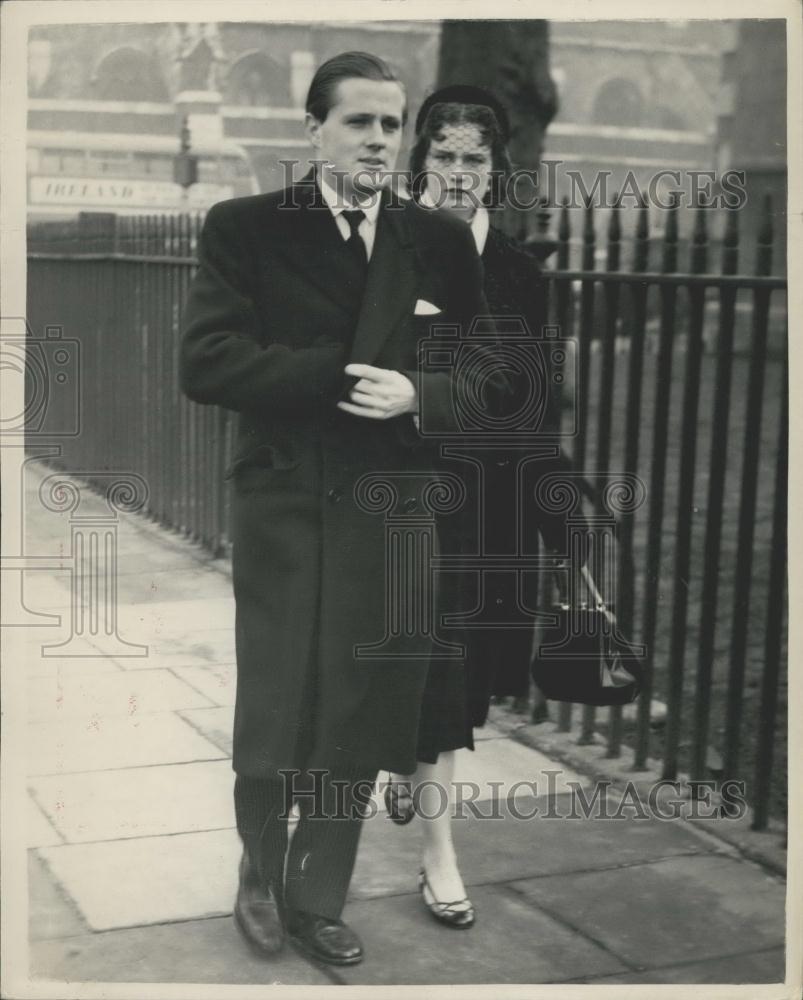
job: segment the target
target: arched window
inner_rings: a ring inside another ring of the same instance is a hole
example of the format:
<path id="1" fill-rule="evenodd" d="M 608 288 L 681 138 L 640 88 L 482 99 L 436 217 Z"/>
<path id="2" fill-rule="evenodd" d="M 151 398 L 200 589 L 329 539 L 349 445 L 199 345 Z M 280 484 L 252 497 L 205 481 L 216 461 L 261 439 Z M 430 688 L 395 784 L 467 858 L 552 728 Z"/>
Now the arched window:
<path id="1" fill-rule="evenodd" d="M 640 91 L 631 81 L 623 78 L 615 78 L 602 85 L 594 101 L 591 119 L 592 124 L 638 127 L 643 124 L 643 101 Z"/>
<path id="2" fill-rule="evenodd" d="M 655 109 L 655 111 L 650 113 L 649 117 L 654 120 L 654 128 L 683 131 L 689 128 L 681 116 L 675 111 L 663 105 L 658 105 Z"/>
<path id="3" fill-rule="evenodd" d="M 290 105 L 289 82 L 289 72 L 264 52 L 253 52 L 243 56 L 232 66 L 227 78 L 225 99 L 227 104 L 251 106 L 286 106 Z"/>
<path id="4" fill-rule="evenodd" d="M 168 100 L 167 90 L 158 66 L 153 58 L 139 50 L 129 47 L 121 47 L 108 54 L 100 63 L 93 78 L 94 96 L 100 100 L 123 101 L 142 101 L 163 102 Z"/>

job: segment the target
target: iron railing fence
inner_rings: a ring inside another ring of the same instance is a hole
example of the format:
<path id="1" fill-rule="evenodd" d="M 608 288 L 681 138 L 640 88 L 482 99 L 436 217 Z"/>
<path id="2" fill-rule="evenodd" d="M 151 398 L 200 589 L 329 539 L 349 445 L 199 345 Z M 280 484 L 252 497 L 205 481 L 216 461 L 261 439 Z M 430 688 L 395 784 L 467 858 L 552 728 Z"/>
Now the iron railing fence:
<path id="1" fill-rule="evenodd" d="M 630 752 L 636 771 L 651 757 L 661 759 L 664 778 L 745 778 L 755 829 L 765 829 L 770 815 L 786 815 L 786 550 L 788 406 L 785 279 L 772 274 L 771 204 L 767 203 L 750 273 L 739 265 L 738 214 L 730 213 L 719 239 L 721 259 L 710 259 L 706 210 L 698 210 L 686 268 L 679 271 L 678 208 L 670 210 L 660 244 L 650 240 L 647 209 L 641 207 L 628 261 L 624 261 L 619 211 L 610 212 L 603 256 L 598 251 L 593 208 L 585 211 L 580 262 L 572 261 L 571 211 L 560 212 L 554 269 L 546 270 L 550 320 L 576 347 L 576 366 L 564 373 L 563 413 L 576 412 L 578 431 L 569 445 L 577 469 L 597 477 L 625 472 L 643 479 L 647 499 L 643 507 L 618 518 L 617 615 L 626 632 L 647 648 L 647 686 L 634 711 L 581 709 L 581 742 L 603 731 L 611 758 Z M 30 236 L 28 322 L 36 338 L 54 328 L 81 346 L 80 433 L 62 441 L 62 466 L 85 479 L 110 471 L 137 471 L 149 485 L 148 515 L 222 556 L 229 550 L 226 472 L 232 458 L 233 414 L 192 404 L 178 390 L 177 356 L 183 311 L 202 219 L 198 216 L 92 217 Z M 51 394 L 47 425 L 69 420 L 67 397 Z M 574 706 L 558 707 L 558 728 L 570 730 Z"/>

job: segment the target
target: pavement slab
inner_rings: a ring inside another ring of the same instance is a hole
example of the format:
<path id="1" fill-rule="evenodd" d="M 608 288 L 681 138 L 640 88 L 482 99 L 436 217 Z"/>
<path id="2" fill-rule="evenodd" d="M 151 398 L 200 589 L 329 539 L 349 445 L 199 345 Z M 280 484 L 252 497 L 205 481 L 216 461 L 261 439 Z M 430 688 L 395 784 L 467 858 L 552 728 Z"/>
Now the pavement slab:
<path id="1" fill-rule="evenodd" d="M 733 954 L 698 962 L 686 963 L 627 974 L 584 979 L 579 981 L 601 985 L 646 983 L 687 984 L 740 984 L 783 983 L 785 975 L 785 950 L 781 947 L 759 951 Z"/>
<path id="2" fill-rule="evenodd" d="M 87 718 L 70 718 L 29 725 L 28 754 L 28 775 L 59 775 L 94 770 L 133 768 L 154 765 L 214 759 L 223 756 L 222 752 L 175 713 L 163 712 L 155 714 L 139 714 L 128 717 L 117 717 L 97 714 Z"/>
<path id="3" fill-rule="evenodd" d="M 29 679 L 28 690 L 29 720 L 34 723 L 72 718 L 138 717 L 145 714 L 208 707 L 211 703 L 204 695 L 169 671 L 161 669 L 132 672 L 118 671 L 107 676 L 97 677 L 73 676 L 36 677 Z"/>
<path id="4" fill-rule="evenodd" d="M 156 643 L 168 638 L 193 636 L 202 626 L 204 632 L 212 630 L 228 630 L 233 642 L 235 618 L 234 602 L 229 586 L 225 586 L 219 595 L 190 600 L 170 600 L 141 603 L 120 604 L 119 613 L 120 630 L 130 641 Z M 214 574 L 214 579 L 224 584 L 228 582 Z"/>
<path id="5" fill-rule="evenodd" d="M 27 803 L 27 816 L 26 847 L 40 847 L 61 844 L 64 840 L 39 806 L 29 795 Z"/>
<path id="6" fill-rule="evenodd" d="M 155 837 L 138 837 L 124 840 L 72 845 L 42 850 L 40 854 L 46 861 L 55 878 L 74 901 L 89 928 L 97 931 L 230 914 L 237 885 L 237 873 L 241 850 L 239 839 L 234 829 Z"/>
<path id="7" fill-rule="evenodd" d="M 219 573 L 195 563 L 185 568 L 175 567 L 155 572 L 151 567 L 136 573 L 130 570 L 124 555 L 121 559 L 123 572 L 119 573 L 117 581 L 118 599 L 122 605 L 139 604 L 154 604 L 162 602 L 182 602 L 190 600 L 208 599 L 214 597 L 223 601 L 230 600 L 232 595 L 231 581 Z"/>
<path id="8" fill-rule="evenodd" d="M 68 843 L 75 843 L 229 828 L 235 824 L 232 798 L 233 778 L 230 760 L 221 760 L 38 777 L 31 780 L 30 785 L 36 800 L 55 827 Z"/>
<path id="9" fill-rule="evenodd" d="M 44 608 L 58 608 L 69 609 L 72 601 L 72 575 L 70 569 L 67 567 L 61 570 L 50 569 L 46 570 L 35 569 L 22 572 L 22 595 L 24 605 L 32 611 L 36 612 Z"/>
<path id="10" fill-rule="evenodd" d="M 200 548 L 196 549 L 185 543 L 177 545 L 162 545 L 160 537 L 154 538 L 149 531 L 139 531 L 135 537 L 124 539 L 118 547 L 118 578 L 146 573 L 158 578 L 169 573 L 203 573 L 203 580 L 207 581 L 206 573 L 210 559 L 209 554 Z"/>
<path id="11" fill-rule="evenodd" d="M 236 693 L 236 664 L 233 662 L 220 664 L 206 664 L 195 666 L 173 668 L 173 673 L 179 678 L 196 689 L 214 704 L 220 706 L 234 706 Z"/>
<path id="12" fill-rule="evenodd" d="M 28 851 L 29 921 L 29 940 L 59 939 L 87 933 L 89 928 L 81 916 L 75 904 L 49 872 L 43 859 L 34 851 Z"/>
<path id="13" fill-rule="evenodd" d="M 399 828 L 384 815 L 381 772 L 372 816 L 365 822 L 345 915 L 366 943 L 366 961 L 351 969 L 318 968 L 289 947 L 272 962 L 251 954 L 230 920 L 241 847 L 234 826 L 230 753 L 235 681 L 234 604 L 229 577 L 212 566 L 198 547 L 152 524 L 122 516 L 117 522 L 119 638 L 148 646 L 144 656 L 111 637 L 84 632 L 51 658 L 40 647 L 70 638 L 70 516 L 46 511 L 37 497 L 38 482 L 51 471 L 39 467 L 26 474 L 25 551 L 56 560 L 52 568 L 2 575 L 18 589 L 21 638 L 13 652 L 26 660 L 30 724 L 29 752 L 35 771 L 27 803 L 32 973 L 59 981 L 318 985 L 341 984 L 595 983 L 601 984 L 779 982 L 784 974 L 784 882 L 741 857 L 728 844 L 697 834 L 685 821 L 569 819 L 572 783 L 588 788 L 590 780 L 489 726 L 476 731 L 477 751 L 458 751 L 455 781 L 462 784 L 463 816 L 452 822 L 460 867 L 479 919 L 472 931 L 459 933 L 437 924 L 423 904 L 416 886 L 423 820 Z M 83 513 L 109 513 L 104 500 L 79 486 Z M 61 616 L 49 626 L 29 616 L 32 610 Z M 506 800 L 515 790 L 516 816 Z"/>
<path id="14" fill-rule="evenodd" d="M 25 674 L 30 677 L 44 677 L 91 675 L 119 673 L 123 669 L 110 657 L 105 655 L 86 636 L 74 636 L 68 649 L 63 645 L 70 637 L 70 616 L 62 612 L 62 622 L 52 627 L 39 626 L 26 628 L 13 638 L 13 647 L 6 648 L 9 655 L 12 648 L 24 663 Z"/>
<path id="15" fill-rule="evenodd" d="M 199 617 L 194 625 L 187 623 L 175 631 L 171 631 L 164 618 L 159 619 L 159 628 L 148 635 L 141 624 L 127 632 L 121 627 L 121 634 L 129 641 L 142 641 L 148 645 L 147 654 L 143 657 L 119 658 L 116 662 L 125 669 L 175 668 L 189 666 L 214 666 L 236 662 L 235 641 L 233 625 L 220 628 L 197 628 L 197 621 L 208 624 L 203 617 Z"/>
<path id="16" fill-rule="evenodd" d="M 122 668 L 110 658 L 98 655 L 97 651 L 92 655 L 76 658 L 39 657 L 38 651 L 34 651 L 28 658 L 26 672 L 29 677 L 41 677 L 53 679 L 70 677 L 87 676 L 93 677 L 122 673 Z"/>
<path id="17" fill-rule="evenodd" d="M 227 756 L 231 756 L 233 742 L 232 738 L 234 714 L 234 706 L 218 706 L 179 712 L 182 718 L 205 738 L 212 743 L 223 753 Z"/>
<path id="18" fill-rule="evenodd" d="M 478 786 L 477 801 L 484 801 L 500 794 L 497 790 L 501 782 L 503 798 L 518 782 L 528 786 L 535 782 L 535 789 L 523 786 L 521 793 L 531 795 L 553 790 L 558 793 L 568 790 L 567 782 L 572 781 L 583 784 L 588 781 L 575 772 L 551 760 L 540 752 L 505 738 L 480 741 L 474 751 L 464 749 L 456 751 L 454 781 Z M 554 777 L 550 779 L 548 772 L 553 772 Z"/>
<path id="19" fill-rule="evenodd" d="M 682 824 L 628 819 L 614 824 L 604 819 L 544 819 L 549 812 L 569 813 L 571 806 L 567 795 L 556 798 L 515 798 L 517 816 L 502 801 L 492 813 L 491 804 L 477 808 L 477 817 L 466 806 L 453 821 L 453 835 L 463 881 L 468 887 L 563 873 L 582 872 L 591 868 L 628 866 L 669 857 L 711 853 L 713 849 Z M 391 822 L 383 812 L 365 821 L 349 896 L 356 899 L 408 892 L 413 888 L 420 865 L 422 819 L 418 816 L 404 828 Z M 534 816 L 526 820 L 518 816 Z"/>
<path id="20" fill-rule="evenodd" d="M 117 536 L 117 564 L 119 577 L 146 572 L 155 573 L 190 570 L 194 567 L 199 570 L 205 569 L 210 561 L 209 554 L 189 543 L 170 534 L 157 533 L 158 529 L 153 525 L 142 530 L 136 527 L 132 528 L 127 525 L 119 525 Z M 167 543 L 162 539 L 167 538 Z"/>
<path id="21" fill-rule="evenodd" d="M 30 953 L 31 974 L 38 978 L 69 982 L 212 983 L 266 985 L 330 985 L 336 980 L 301 957 L 288 945 L 274 958 L 264 959 L 254 955 L 240 936 L 230 917 L 226 917 L 85 935 L 62 942 L 43 941 L 33 944 Z"/>
<path id="22" fill-rule="evenodd" d="M 363 939 L 367 956 L 363 965 L 337 971 L 344 982 L 351 984 L 457 984 L 484 983 L 536 983 L 557 982 L 573 976 L 629 971 L 627 964 L 592 941 L 583 938 L 523 899 L 489 885 L 471 892 L 478 920 L 469 931 L 458 931 L 439 925 L 427 910 L 417 892 L 395 897 L 349 903 L 343 917 Z"/>
<path id="23" fill-rule="evenodd" d="M 511 888 L 529 901 L 574 926 L 579 933 L 592 937 L 633 965 L 647 967 L 665 964 L 667 955 L 680 960 L 695 961 L 783 945 L 785 930 L 785 888 L 781 880 L 738 858 L 707 854 L 666 859 L 617 869 L 557 875 L 511 883 Z"/>
<path id="24" fill-rule="evenodd" d="M 71 528 L 68 514 L 47 511 L 38 498 L 27 496 L 22 514 L 23 522 L 21 535 L 22 549 L 26 556 L 42 556 L 49 557 L 63 555 L 67 560 L 70 556 L 71 544 Z"/>
<path id="25" fill-rule="evenodd" d="M 475 743 L 492 739 L 501 738 L 506 738 L 506 734 L 500 729 L 490 722 L 486 722 L 485 725 L 474 730 L 474 739 Z"/>

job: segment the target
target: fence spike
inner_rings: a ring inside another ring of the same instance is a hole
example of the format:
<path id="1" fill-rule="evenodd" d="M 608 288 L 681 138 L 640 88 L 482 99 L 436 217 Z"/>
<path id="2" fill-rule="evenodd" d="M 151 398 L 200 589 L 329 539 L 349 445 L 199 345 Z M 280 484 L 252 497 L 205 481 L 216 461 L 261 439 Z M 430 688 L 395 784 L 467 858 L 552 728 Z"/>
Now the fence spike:
<path id="1" fill-rule="evenodd" d="M 676 192 L 671 192 L 663 244 L 662 272 L 667 273 L 677 271 L 678 245 L 678 212 L 679 200 Z"/>
<path id="2" fill-rule="evenodd" d="M 634 272 L 642 272 L 647 270 L 649 253 L 649 211 L 646 197 L 643 191 L 640 190 L 634 247 L 633 268 Z"/>
<path id="3" fill-rule="evenodd" d="M 739 225 L 738 212 L 733 210 L 727 212 L 722 244 L 722 274 L 738 274 L 739 238 Z"/>
<path id="4" fill-rule="evenodd" d="M 756 266 L 755 270 L 757 275 L 767 275 L 771 274 L 774 232 L 773 223 L 773 205 L 772 196 L 768 193 L 763 197 L 762 208 L 762 218 L 758 229 L 756 255 Z"/>
<path id="5" fill-rule="evenodd" d="M 590 199 L 586 204 L 583 234 L 583 251 L 582 270 L 593 270 L 595 266 L 595 243 L 596 237 L 594 223 L 594 209 L 593 204 Z"/>
<path id="6" fill-rule="evenodd" d="M 561 201 L 558 230 L 558 269 L 567 270 L 569 266 L 570 244 L 571 233 L 569 209 L 569 200 L 568 196 L 564 196 Z"/>
<path id="7" fill-rule="evenodd" d="M 190 218 L 186 212 L 182 212 L 179 216 L 179 252 L 182 257 L 188 256 Z"/>
<path id="8" fill-rule="evenodd" d="M 561 207 L 559 217 L 558 238 L 562 241 L 570 239 L 570 223 L 569 206 L 570 202 L 568 196 L 564 196 L 561 200 Z"/>
<path id="9" fill-rule="evenodd" d="M 694 274 L 705 273 L 707 266 L 708 238 L 706 216 L 707 209 L 701 205 L 697 210 L 693 232 L 690 265 L 690 272 Z"/>
<path id="10" fill-rule="evenodd" d="M 620 213 L 621 201 L 619 193 L 613 196 L 613 202 L 609 214 L 607 238 L 606 266 L 609 271 L 619 271 L 621 244 L 621 224 Z"/>

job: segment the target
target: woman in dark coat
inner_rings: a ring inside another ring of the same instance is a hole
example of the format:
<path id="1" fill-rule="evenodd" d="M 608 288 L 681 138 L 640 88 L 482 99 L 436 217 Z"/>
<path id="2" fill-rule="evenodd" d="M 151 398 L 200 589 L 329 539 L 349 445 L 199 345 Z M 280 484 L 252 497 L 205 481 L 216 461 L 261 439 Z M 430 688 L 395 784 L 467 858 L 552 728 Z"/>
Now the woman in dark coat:
<path id="1" fill-rule="evenodd" d="M 527 694 L 533 635 L 533 616 L 522 609 L 535 607 L 538 582 L 535 573 L 523 574 L 524 583 L 518 595 L 516 573 L 485 571 L 483 601 L 479 573 L 443 573 L 443 586 L 452 590 L 452 607 L 465 613 L 482 606 L 470 626 L 453 635 L 467 648 L 465 662 L 431 661 L 423 702 L 418 745 L 418 768 L 413 778 L 393 778 L 387 796 L 391 815 L 403 822 L 412 817 L 411 791 L 421 814 L 424 840 L 420 886 L 426 904 L 437 919 L 454 927 L 470 927 L 475 914 L 463 888 L 451 836 L 450 810 L 444 810 L 443 788 L 450 794 L 456 749 L 473 747 L 473 727 L 485 724 L 491 696 Z M 484 266 L 484 292 L 498 327 L 520 316 L 526 323 L 525 336 L 538 338 L 546 321 L 545 294 L 537 261 L 525 249 L 489 224 L 488 205 L 500 205 L 511 166 L 506 147 L 509 129 L 505 111 L 491 93 L 474 87 L 455 86 L 436 91 L 423 104 L 416 122 L 417 141 L 411 156 L 412 194 L 421 205 L 450 212 L 469 224 Z M 460 461 L 469 497 L 461 511 L 438 524 L 445 552 L 452 554 L 537 555 L 539 531 L 552 551 L 565 548 L 565 523 L 538 510 L 534 498 L 536 482 L 545 474 L 566 466 L 554 436 L 559 420 L 544 378 L 540 433 L 528 436 L 524 448 L 502 444 L 494 450 L 465 448 L 467 463 Z M 523 517 L 517 517 L 517 493 L 521 504 Z M 479 464 L 485 486 L 480 490 Z M 522 473 L 517 486 L 516 466 Z"/>

